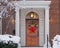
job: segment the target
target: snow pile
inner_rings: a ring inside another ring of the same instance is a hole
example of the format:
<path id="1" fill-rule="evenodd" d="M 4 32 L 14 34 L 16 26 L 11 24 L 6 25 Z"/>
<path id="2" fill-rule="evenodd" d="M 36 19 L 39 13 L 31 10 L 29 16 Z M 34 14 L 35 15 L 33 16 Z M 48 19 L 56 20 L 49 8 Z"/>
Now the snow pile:
<path id="1" fill-rule="evenodd" d="M 56 35 L 53 40 L 53 48 L 60 48 L 60 35 Z"/>
<path id="2" fill-rule="evenodd" d="M 51 48 L 50 42 L 48 40 L 48 45 L 47 47 L 47 42 L 44 44 L 43 48 Z"/>
<path id="3" fill-rule="evenodd" d="M 0 35 L 0 42 L 9 43 L 7 42 L 12 41 L 13 43 L 17 43 L 17 45 L 20 41 L 20 37 L 11 35 L 5 34 L 7 35 Z"/>

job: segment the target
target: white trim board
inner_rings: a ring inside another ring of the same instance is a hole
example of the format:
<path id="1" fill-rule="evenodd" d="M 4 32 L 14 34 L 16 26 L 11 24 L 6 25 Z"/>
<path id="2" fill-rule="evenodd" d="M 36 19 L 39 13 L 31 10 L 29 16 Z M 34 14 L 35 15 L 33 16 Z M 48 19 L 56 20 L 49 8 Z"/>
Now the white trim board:
<path id="1" fill-rule="evenodd" d="M 45 8 L 49 7 L 49 6 L 51 2 L 52 1 L 14 1 L 11 3 L 14 3 L 17 7 L 22 8 Z"/>

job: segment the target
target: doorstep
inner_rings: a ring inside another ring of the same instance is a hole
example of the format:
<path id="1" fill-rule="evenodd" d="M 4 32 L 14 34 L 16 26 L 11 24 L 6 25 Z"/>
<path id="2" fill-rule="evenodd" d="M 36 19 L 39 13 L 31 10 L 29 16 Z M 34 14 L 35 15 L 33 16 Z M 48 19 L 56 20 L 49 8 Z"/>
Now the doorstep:
<path id="1" fill-rule="evenodd" d="M 44 48 L 42 47 L 20 47 L 23 48 Z"/>

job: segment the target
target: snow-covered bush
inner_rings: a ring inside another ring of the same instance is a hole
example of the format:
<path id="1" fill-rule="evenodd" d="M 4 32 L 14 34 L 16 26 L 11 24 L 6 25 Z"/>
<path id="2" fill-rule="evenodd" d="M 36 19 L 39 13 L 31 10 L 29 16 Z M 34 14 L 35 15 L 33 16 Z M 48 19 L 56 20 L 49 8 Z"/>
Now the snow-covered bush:
<path id="1" fill-rule="evenodd" d="M 60 35 L 56 35 L 53 40 L 53 48 L 60 48 Z"/>
<path id="2" fill-rule="evenodd" d="M 17 48 L 20 41 L 20 37 L 16 36 L 14 36 L 6 34 L 7 35 L 0 35 L 0 48 Z"/>
<path id="3" fill-rule="evenodd" d="M 18 44 L 10 42 L 8 44 L 1 42 L 0 43 L 0 48 L 17 48 L 18 46 Z"/>

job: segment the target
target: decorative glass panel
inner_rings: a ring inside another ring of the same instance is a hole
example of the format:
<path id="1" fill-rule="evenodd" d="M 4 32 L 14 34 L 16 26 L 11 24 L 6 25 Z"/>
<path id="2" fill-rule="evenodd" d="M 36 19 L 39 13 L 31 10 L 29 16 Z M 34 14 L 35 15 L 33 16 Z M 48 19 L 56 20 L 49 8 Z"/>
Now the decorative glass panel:
<path id="1" fill-rule="evenodd" d="M 32 11 L 30 12 L 25 16 L 27 16 L 26 19 L 38 19 L 39 18 L 37 13 L 36 13 Z"/>

